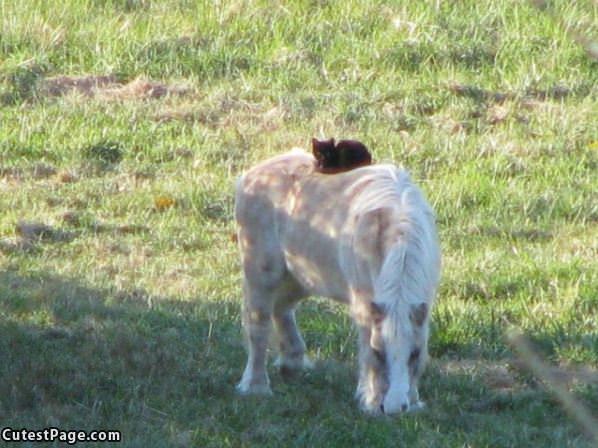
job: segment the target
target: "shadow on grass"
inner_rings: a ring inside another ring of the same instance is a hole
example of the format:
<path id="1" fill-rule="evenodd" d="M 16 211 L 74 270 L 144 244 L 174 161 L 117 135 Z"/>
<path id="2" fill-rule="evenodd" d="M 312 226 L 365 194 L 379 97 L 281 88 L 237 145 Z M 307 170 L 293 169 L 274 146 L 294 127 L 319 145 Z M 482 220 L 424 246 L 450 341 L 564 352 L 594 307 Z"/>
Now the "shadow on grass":
<path id="1" fill-rule="evenodd" d="M 318 369 L 286 383 L 278 373 L 273 373 L 272 382 L 279 400 L 256 397 L 238 397 L 233 386 L 239 380 L 245 360 L 239 320 L 239 302 L 228 300 L 217 303 L 150 297 L 138 290 L 122 292 L 88 287 L 74 279 L 36 272 L 24 274 L 4 270 L 0 275 L 0 413 L 4 427 L 39 429 L 52 426 L 64 429 L 117 429 L 122 431 L 124 446 L 189 446 L 192 442 L 204 446 L 222 446 L 222 440 L 229 439 L 233 445 L 254 441 L 293 440 L 293 423 L 320 414 L 322 400 L 332 405 L 323 413 L 333 415 L 337 404 L 346 402 L 351 420 L 360 416 L 351 399 L 355 382 L 353 370 L 334 362 L 323 364 Z M 257 416 L 265 418 L 265 425 L 258 427 L 254 424 Z M 302 394 L 302 385 L 315 391 L 309 394 Z"/>
<path id="2" fill-rule="evenodd" d="M 10 272 L 0 272 L 0 335 L 0 356 L 3 361 L 0 367 L 0 413 L 5 421 L 20 425 L 28 424 L 35 427 L 60 424 L 85 428 L 103 421 L 120 428 L 129 419 L 141 418 L 138 423 L 154 419 L 166 421 L 184 419 L 184 411 L 193 412 L 215 398 L 231 400 L 244 355 L 237 321 L 238 305 L 229 301 L 218 304 L 177 301 L 165 298 L 148 298 L 142 291 L 119 292 L 89 288 L 73 280 L 45 274 L 34 274 L 26 277 Z"/>
<path id="3" fill-rule="evenodd" d="M 527 387 L 495 391 L 487 384 L 486 377 L 469 369 L 445 369 L 445 361 L 432 363 L 422 382 L 422 394 L 429 403 L 428 411 L 396 419 L 374 419 L 361 414 L 352 398 L 356 381 L 355 340 L 349 317 L 335 311 L 322 302 L 308 302 L 299 313 L 310 349 L 333 359 L 318 361 L 316 368 L 286 383 L 278 373 L 271 374 L 274 398 L 239 397 L 233 392 L 245 359 L 240 332 L 239 301 L 223 300 L 220 304 L 150 297 L 138 290 L 123 292 L 87 287 L 76 280 L 48 274 L 32 273 L 25 276 L 6 270 L 0 273 L 0 358 L 0 415 L 5 426 L 38 429 L 51 426 L 67 429 L 117 429 L 123 432 L 123 446 L 234 446 L 245 445 L 278 446 L 282 443 L 301 446 L 359 443 L 382 447 L 392 441 L 440 446 L 498 440 L 493 446 L 513 446 L 526 430 L 543 446 L 554 446 L 570 437 L 576 437 L 574 428 L 561 422 L 562 412 L 544 391 Z M 556 440 L 546 424 L 560 427 Z M 502 424 L 520 418 L 521 422 L 513 428 Z"/>

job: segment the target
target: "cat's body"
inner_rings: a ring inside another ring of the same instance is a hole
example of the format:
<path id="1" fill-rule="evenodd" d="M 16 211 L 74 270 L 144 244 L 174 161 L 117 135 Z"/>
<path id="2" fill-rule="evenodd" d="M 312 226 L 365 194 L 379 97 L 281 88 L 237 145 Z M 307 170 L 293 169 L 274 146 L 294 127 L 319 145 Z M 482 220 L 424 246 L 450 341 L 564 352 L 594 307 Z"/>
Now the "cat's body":
<path id="1" fill-rule="evenodd" d="M 361 166 L 368 165 L 372 163 L 371 155 L 366 146 L 360 142 L 355 140 L 340 140 L 336 145 L 334 139 L 320 141 L 314 138 L 312 140 L 312 150 L 317 162 L 318 171 L 327 174 L 333 174 L 350 170 Z"/>

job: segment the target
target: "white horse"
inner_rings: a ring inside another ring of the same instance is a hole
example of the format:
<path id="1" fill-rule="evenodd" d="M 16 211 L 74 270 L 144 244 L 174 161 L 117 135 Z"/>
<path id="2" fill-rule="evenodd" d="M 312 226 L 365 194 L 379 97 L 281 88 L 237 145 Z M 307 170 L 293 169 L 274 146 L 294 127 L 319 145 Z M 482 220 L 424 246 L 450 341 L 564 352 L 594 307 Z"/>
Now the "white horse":
<path id="1" fill-rule="evenodd" d="M 294 150 L 256 165 L 239 179 L 236 190 L 235 216 L 238 223 L 238 239 L 242 255 L 244 300 L 243 321 L 248 343 L 248 361 L 237 390 L 242 394 L 271 394 L 266 365 L 266 351 L 272 322 L 278 337 L 280 354 L 278 363 L 282 370 L 310 367 L 310 361 L 305 355 L 305 344 L 296 326 L 294 309 L 298 301 L 310 295 L 325 296 L 347 304 L 359 331 L 359 358 L 360 372 L 356 395 L 363 409 L 373 414 L 402 412 L 420 407 L 417 383 L 426 361 L 430 313 L 439 280 L 440 256 L 434 214 L 421 192 L 412 182 L 407 172 L 392 165 L 372 165 L 333 175 L 321 174 L 315 170 L 315 158 L 303 151 Z"/>

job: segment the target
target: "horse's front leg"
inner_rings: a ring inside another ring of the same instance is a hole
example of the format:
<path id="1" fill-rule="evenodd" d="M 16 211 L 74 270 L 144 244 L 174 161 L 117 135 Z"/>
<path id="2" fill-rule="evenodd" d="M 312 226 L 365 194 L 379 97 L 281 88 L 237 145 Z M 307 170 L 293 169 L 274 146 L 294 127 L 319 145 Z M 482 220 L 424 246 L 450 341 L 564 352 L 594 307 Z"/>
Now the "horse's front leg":
<path id="1" fill-rule="evenodd" d="M 359 377 L 357 389 L 355 395 L 364 411 L 371 414 L 378 414 L 384 412 L 382 404 L 385 394 L 388 388 L 386 365 L 384 358 L 384 353 L 375 350 L 370 346 L 371 336 L 371 329 L 366 326 L 359 326 Z"/>
<path id="2" fill-rule="evenodd" d="M 266 365 L 267 350 L 270 331 L 273 303 L 272 294 L 263 289 L 251 285 L 245 280 L 244 289 L 243 322 L 247 343 L 248 357 L 246 366 L 240 382 L 236 387 L 237 391 L 242 394 L 264 394 L 268 395 L 272 393 L 270 388 Z"/>

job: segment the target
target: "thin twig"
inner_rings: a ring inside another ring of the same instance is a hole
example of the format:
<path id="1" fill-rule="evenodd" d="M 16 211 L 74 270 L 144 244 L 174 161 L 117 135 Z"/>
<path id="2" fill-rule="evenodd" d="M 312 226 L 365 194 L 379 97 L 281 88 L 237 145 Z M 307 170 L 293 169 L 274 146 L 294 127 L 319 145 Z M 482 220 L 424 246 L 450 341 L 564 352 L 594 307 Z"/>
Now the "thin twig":
<path id="1" fill-rule="evenodd" d="M 552 391 L 562 406 L 581 427 L 589 437 L 598 444 L 598 421 L 593 417 L 588 409 L 578 400 L 574 396 L 567 388 L 561 380 L 555 375 L 554 370 L 543 361 L 541 359 L 532 347 L 528 339 L 518 330 L 512 329 L 507 334 L 507 338 L 509 342 L 517 352 L 523 362 L 529 370 L 545 384 L 550 391 Z"/>
<path id="2" fill-rule="evenodd" d="M 550 7 L 545 0 L 530 0 L 530 3 L 539 10 L 549 15 L 562 26 L 572 39 L 584 48 L 588 56 L 598 62 L 598 41 L 592 39 L 582 30 L 580 25 L 575 25 L 572 30 L 564 24 L 562 20 Z M 596 0 L 595 3 L 598 4 Z"/>

